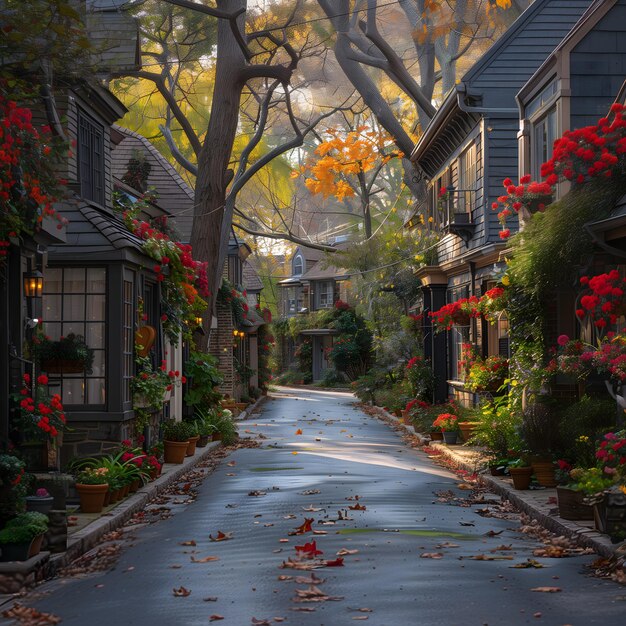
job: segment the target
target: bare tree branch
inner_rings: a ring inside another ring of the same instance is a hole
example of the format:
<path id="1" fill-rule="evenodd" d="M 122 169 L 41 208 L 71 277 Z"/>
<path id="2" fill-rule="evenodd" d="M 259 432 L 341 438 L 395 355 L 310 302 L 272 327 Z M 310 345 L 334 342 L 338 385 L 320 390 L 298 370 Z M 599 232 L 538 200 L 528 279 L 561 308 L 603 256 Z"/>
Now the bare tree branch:
<path id="1" fill-rule="evenodd" d="M 181 153 L 179 148 L 173 138 L 169 124 L 164 125 L 159 125 L 158 127 L 166 141 L 166 142 L 171 153 L 174 158 L 179 164 L 193 175 L 197 177 L 198 171 L 197 165 L 192 163 Z"/>

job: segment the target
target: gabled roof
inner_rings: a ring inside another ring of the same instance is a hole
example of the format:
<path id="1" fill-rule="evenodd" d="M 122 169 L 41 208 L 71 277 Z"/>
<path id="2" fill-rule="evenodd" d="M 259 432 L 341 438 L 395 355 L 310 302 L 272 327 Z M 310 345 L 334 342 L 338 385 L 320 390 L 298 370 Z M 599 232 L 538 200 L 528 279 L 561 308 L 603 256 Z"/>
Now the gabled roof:
<path id="1" fill-rule="evenodd" d="M 255 268 L 251 266 L 247 261 L 243 265 L 242 275 L 243 273 L 243 286 L 247 291 L 252 293 L 259 292 L 263 289 L 264 285 L 260 277 Z"/>
<path id="2" fill-rule="evenodd" d="M 112 171 L 114 176 L 119 179 L 123 178 L 127 171 L 128 163 L 135 151 L 139 151 L 145 155 L 151 167 L 147 182 L 149 187 L 153 187 L 158 195 L 157 204 L 170 213 L 174 222 L 184 241 L 189 241 L 191 234 L 194 210 L 194 191 L 182 178 L 176 170 L 148 139 L 135 132 L 114 124 L 111 129 L 112 147 Z"/>
<path id="3" fill-rule="evenodd" d="M 67 203 L 58 210 L 68 221 L 65 244 L 48 246 L 48 253 L 51 260 L 66 259 L 76 260 L 82 262 L 86 261 L 117 260 L 125 258 L 133 259 L 140 262 L 150 261 L 142 252 L 142 241 L 128 230 L 122 220 L 117 217 L 112 211 L 88 203 L 84 201 L 79 201 L 74 204 Z"/>
<path id="4" fill-rule="evenodd" d="M 333 279 L 337 280 L 349 276 L 349 271 L 344 268 L 340 268 L 330 265 L 325 267 L 322 261 L 318 261 L 309 271 L 302 275 L 301 280 L 303 281 L 318 280 L 329 280 Z"/>

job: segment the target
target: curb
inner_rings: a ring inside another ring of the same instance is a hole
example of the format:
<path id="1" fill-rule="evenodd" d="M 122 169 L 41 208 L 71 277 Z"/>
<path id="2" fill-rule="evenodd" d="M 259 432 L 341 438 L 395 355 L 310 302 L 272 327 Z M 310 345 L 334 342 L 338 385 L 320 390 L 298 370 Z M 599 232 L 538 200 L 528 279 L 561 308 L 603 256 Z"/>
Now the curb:
<path id="1" fill-rule="evenodd" d="M 591 528 L 551 515 L 546 511 L 542 511 L 532 500 L 534 491 L 519 491 L 514 489 L 506 481 L 487 475 L 478 473 L 483 463 L 479 461 L 480 453 L 475 451 L 474 463 L 468 460 L 446 445 L 441 443 L 433 442 L 415 430 L 413 426 L 403 424 L 402 420 L 379 407 L 372 407 L 380 415 L 392 420 L 405 428 L 409 433 L 417 435 L 421 445 L 428 445 L 461 468 L 472 473 L 477 473 L 479 482 L 495 493 L 510 501 L 521 511 L 532 517 L 542 526 L 557 535 L 563 535 L 573 540 L 582 547 L 591 548 L 604 558 L 611 558 L 619 551 L 623 551 L 626 542 L 613 544 L 607 536 L 600 533 Z"/>
<path id="2" fill-rule="evenodd" d="M 74 560 L 83 555 L 93 548 L 104 535 L 120 527 L 136 513 L 144 509 L 148 502 L 165 489 L 178 480 L 187 472 L 203 461 L 210 457 L 212 452 L 221 446 L 221 442 L 210 442 L 200 453 L 196 453 L 193 457 L 186 457 L 185 461 L 180 465 L 139 489 L 134 495 L 128 497 L 109 513 L 95 520 L 84 528 L 68 537 L 68 546 L 65 552 L 51 556 L 46 577 L 50 577 Z"/>
<path id="3" fill-rule="evenodd" d="M 252 415 L 255 410 L 259 408 L 268 400 L 270 396 L 266 395 L 267 396 L 262 396 L 257 399 L 254 404 L 249 406 L 243 411 L 239 415 L 234 421 L 242 421 L 248 419 Z"/>

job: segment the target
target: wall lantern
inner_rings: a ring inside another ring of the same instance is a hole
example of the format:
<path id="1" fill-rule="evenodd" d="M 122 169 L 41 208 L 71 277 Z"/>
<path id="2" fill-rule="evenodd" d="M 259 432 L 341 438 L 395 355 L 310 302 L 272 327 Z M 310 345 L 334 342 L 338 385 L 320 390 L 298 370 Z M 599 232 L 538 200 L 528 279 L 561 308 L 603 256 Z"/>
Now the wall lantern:
<path id="1" fill-rule="evenodd" d="M 43 275 L 40 271 L 36 270 L 24 274 L 24 295 L 28 298 L 41 298 L 43 290 Z"/>
<path id="2" fill-rule="evenodd" d="M 233 336 L 236 337 L 238 336 L 238 331 L 239 330 L 235 329 L 233 331 Z"/>
<path id="3" fill-rule="evenodd" d="M 202 327 L 203 323 L 203 319 L 202 316 L 199 316 L 195 317 L 195 323 L 197 327 Z"/>

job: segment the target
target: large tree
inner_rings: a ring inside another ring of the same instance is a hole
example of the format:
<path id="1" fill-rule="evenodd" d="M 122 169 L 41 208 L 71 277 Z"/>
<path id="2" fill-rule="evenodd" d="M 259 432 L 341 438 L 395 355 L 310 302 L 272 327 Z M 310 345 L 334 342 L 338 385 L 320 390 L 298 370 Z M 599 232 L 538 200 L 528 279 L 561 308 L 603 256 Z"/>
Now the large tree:
<path id="1" fill-rule="evenodd" d="M 246 0 L 218 0 L 213 7 L 195 0 L 164 0 L 160 2 L 140 2 L 138 15 L 148 27 L 144 36 L 145 58 L 151 60 L 139 71 L 124 75 L 150 81 L 166 104 L 166 112 L 161 129 L 177 162 L 195 177 L 195 209 L 191 242 L 196 258 L 209 262 L 210 272 L 209 281 L 214 300 L 220 284 L 237 197 L 242 188 L 272 160 L 300 146 L 319 121 L 331 115 L 336 106 L 299 113 L 293 103 L 293 95 L 303 84 L 294 78 L 300 60 L 317 53 L 306 36 L 300 37 L 291 29 L 301 11 L 300 2 L 280 6 L 274 15 L 262 16 L 249 11 Z M 213 89 L 211 98 L 200 113 L 204 123 L 202 128 L 194 128 L 189 115 L 188 83 L 180 79 L 196 80 L 202 71 L 212 72 Z M 211 30 L 216 32 L 215 45 L 204 59 L 189 53 L 184 44 L 205 45 Z M 247 139 L 235 156 L 234 147 L 242 129 L 248 132 Z M 279 137 L 268 141 L 268 129 L 272 126 L 280 129 Z M 154 15 L 165 15 L 162 27 L 154 31 Z M 202 18 L 184 17 L 172 7 L 191 11 Z M 178 129 L 184 138 L 184 143 L 175 139 L 171 128 Z M 190 61 L 201 64 L 190 73 L 188 65 Z M 187 154 L 180 144 L 188 147 Z"/>

